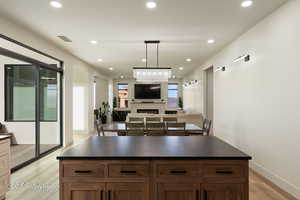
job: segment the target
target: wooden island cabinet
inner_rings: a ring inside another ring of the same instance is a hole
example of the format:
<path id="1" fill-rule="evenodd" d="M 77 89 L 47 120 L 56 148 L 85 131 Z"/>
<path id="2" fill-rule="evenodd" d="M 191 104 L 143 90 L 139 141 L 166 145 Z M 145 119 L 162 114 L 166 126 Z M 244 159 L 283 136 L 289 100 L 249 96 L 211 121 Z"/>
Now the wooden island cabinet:
<path id="1" fill-rule="evenodd" d="M 249 200 L 248 161 L 252 158 L 214 137 L 92 137 L 84 143 L 75 147 L 58 157 L 60 161 L 60 200 Z"/>

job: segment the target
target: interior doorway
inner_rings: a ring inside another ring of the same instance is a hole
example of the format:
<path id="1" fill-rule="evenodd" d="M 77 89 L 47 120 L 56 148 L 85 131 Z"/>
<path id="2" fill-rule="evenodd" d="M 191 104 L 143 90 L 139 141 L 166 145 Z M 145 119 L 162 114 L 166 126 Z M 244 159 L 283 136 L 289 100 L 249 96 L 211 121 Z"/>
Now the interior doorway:
<path id="1" fill-rule="evenodd" d="M 210 67 L 204 70 L 205 84 L 204 91 L 205 89 L 204 96 L 204 110 L 205 118 L 212 120 L 212 127 L 213 127 L 214 115 L 214 73 L 213 66 Z M 211 128 L 211 134 L 213 129 L 213 128 Z"/>

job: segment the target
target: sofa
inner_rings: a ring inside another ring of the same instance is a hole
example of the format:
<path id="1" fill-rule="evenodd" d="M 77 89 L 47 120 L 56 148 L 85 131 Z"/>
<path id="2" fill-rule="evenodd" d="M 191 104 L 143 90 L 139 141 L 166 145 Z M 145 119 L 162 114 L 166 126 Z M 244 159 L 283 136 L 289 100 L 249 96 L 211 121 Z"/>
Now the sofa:
<path id="1" fill-rule="evenodd" d="M 3 135 L 10 136 L 11 144 L 12 145 L 17 145 L 17 142 L 15 137 L 13 133 L 9 133 L 7 130 L 5 125 L 0 122 L 0 135 Z"/>

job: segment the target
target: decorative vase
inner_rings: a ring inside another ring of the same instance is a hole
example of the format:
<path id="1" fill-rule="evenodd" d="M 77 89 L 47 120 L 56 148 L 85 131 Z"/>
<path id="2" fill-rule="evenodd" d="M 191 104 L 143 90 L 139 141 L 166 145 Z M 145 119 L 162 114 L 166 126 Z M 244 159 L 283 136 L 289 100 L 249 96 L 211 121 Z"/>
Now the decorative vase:
<path id="1" fill-rule="evenodd" d="M 101 119 L 102 124 L 106 124 L 107 122 L 107 116 L 103 116 Z"/>

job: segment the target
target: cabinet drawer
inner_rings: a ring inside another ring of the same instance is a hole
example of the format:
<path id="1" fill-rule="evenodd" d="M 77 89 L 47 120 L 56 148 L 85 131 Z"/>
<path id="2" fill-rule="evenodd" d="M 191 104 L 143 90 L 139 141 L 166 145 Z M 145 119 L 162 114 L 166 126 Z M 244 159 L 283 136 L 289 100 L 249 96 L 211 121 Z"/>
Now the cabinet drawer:
<path id="1" fill-rule="evenodd" d="M 237 178 L 246 176 L 245 175 L 245 171 L 243 166 L 237 165 L 204 165 L 204 172 L 203 174 L 205 178 L 215 178 L 222 177 L 220 178 L 226 177 Z"/>
<path id="2" fill-rule="evenodd" d="M 199 177 L 201 174 L 201 169 L 199 165 L 195 164 L 186 164 L 188 165 L 182 164 L 172 164 L 174 165 L 168 164 L 158 164 L 157 167 L 157 173 L 156 173 L 158 178 L 162 178 L 181 177 Z"/>
<path id="3" fill-rule="evenodd" d="M 150 169 L 148 164 L 131 164 L 133 165 L 127 164 L 109 164 L 108 167 L 108 176 L 112 178 L 144 178 L 149 177 L 149 169 Z"/>
<path id="4" fill-rule="evenodd" d="M 10 141 L 7 139 L 8 140 L 0 141 L 0 155 L 9 154 L 10 146 Z"/>
<path id="5" fill-rule="evenodd" d="M 9 186 L 9 176 L 8 174 L 0 177 L 0 196 L 5 194 L 8 190 Z"/>
<path id="6" fill-rule="evenodd" d="M 5 174 L 9 173 L 10 168 L 9 163 L 9 154 L 5 154 L 7 155 L 0 155 L 0 176 L 4 175 Z"/>
<path id="7" fill-rule="evenodd" d="M 87 164 L 81 163 L 83 164 L 64 164 L 63 167 L 63 176 L 66 177 L 92 177 L 99 178 L 104 177 L 104 165 L 98 164 Z"/>

